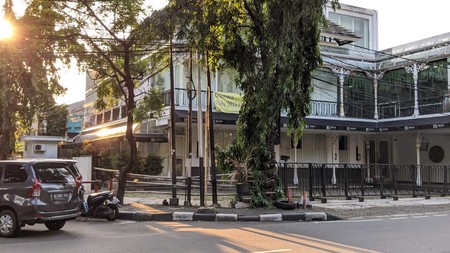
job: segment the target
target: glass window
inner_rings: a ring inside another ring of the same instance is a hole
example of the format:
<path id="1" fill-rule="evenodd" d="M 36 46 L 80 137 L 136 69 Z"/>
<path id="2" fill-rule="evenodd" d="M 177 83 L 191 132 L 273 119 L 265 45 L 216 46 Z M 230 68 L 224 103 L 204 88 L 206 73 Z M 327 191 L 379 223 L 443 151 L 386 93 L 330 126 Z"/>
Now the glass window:
<path id="1" fill-rule="evenodd" d="M 28 179 L 28 175 L 24 168 L 20 165 L 6 165 L 5 169 L 4 182 L 7 183 L 17 183 L 24 182 Z"/>
<path id="2" fill-rule="evenodd" d="M 328 19 L 334 23 L 344 28 L 349 31 L 354 33 L 357 36 L 362 38 L 353 43 L 358 46 L 369 48 L 369 20 L 364 18 L 354 17 L 347 15 L 330 12 Z M 347 45 L 344 47 L 352 47 L 351 45 Z"/>
<path id="3" fill-rule="evenodd" d="M 69 168 L 64 164 L 35 164 L 33 167 L 34 170 L 37 178 L 41 183 L 74 183 L 75 181 L 74 176 L 71 172 Z"/>

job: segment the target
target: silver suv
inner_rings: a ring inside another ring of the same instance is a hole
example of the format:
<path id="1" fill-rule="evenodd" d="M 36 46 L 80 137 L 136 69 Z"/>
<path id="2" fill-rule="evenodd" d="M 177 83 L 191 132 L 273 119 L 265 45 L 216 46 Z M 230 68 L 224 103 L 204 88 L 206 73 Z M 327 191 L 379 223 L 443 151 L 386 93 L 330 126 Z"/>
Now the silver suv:
<path id="1" fill-rule="evenodd" d="M 74 219 L 79 216 L 81 203 L 79 192 L 81 185 L 81 177 L 75 165 L 76 161 L 71 160 L 53 159 L 33 159 L 31 160 L 0 160 L 0 236 L 7 237 L 11 237 L 15 236 L 22 226 L 40 223 L 44 223 L 49 230 L 58 230 L 62 228 L 67 220 Z"/>

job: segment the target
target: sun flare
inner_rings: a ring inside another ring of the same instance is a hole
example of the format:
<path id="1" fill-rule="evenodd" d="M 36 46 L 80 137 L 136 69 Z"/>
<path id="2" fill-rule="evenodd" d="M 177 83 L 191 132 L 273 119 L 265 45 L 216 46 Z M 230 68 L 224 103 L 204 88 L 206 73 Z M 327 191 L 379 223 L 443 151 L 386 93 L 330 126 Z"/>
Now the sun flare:
<path id="1" fill-rule="evenodd" d="M 13 33 L 13 29 L 12 25 L 8 22 L 2 19 L 0 19 L 0 40 L 9 38 L 11 37 Z"/>

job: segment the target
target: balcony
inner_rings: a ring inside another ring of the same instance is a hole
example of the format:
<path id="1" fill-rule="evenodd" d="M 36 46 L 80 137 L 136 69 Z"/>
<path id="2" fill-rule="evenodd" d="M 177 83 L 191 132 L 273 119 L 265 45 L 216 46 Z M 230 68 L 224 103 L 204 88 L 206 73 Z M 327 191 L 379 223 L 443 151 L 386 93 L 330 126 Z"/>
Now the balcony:
<path id="1" fill-rule="evenodd" d="M 410 100 L 411 101 L 400 101 L 385 103 L 381 103 L 377 106 L 378 110 L 379 119 L 385 119 L 407 117 L 413 116 L 414 112 L 414 101 Z M 419 110 L 419 115 L 423 115 L 436 114 L 450 112 L 450 101 L 448 96 L 442 96 L 440 97 L 436 97 L 418 100 Z M 374 105 L 365 103 L 349 103 L 344 101 L 344 117 L 348 118 L 363 119 L 375 119 L 375 114 Z M 311 100 L 311 112 L 310 116 L 321 117 L 339 117 L 339 102 L 331 101 Z M 189 100 L 185 89 L 175 88 L 175 106 L 179 109 L 187 109 L 189 104 Z M 205 90 L 201 92 L 201 102 L 202 110 L 206 108 L 207 95 Z M 165 91 L 165 105 L 170 106 L 170 91 Z M 197 111 L 197 97 L 195 97 L 192 102 L 192 108 Z M 213 109 L 214 111 L 214 96 L 212 96 Z"/>
<path id="2" fill-rule="evenodd" d="M 410 117 L 414 115 L 414 101 L 400 101 L 385 103 L 381 103 L 377 106 L 379 119 L 388 119 Z M 424 99 L 418 101 L 419 115 L 441 114 L 450 112 L 450 101 L 448 96 L 435 97 Z M 339 102 L 331 101 L 311 100 L 311 111 L 310 116 L 332 118 L 340 118 L 340 106 Z M 344 102 L 344 118 L 361 119 L 375 119 L 375 114 L 374 105 L 365 103 L 354 103 Z M 90 127 L 116 121 L 126 117 L 126 112 L 125 108 L 116 107 L 106 111 L 96 114 L 93 118 Z M 175 103 L 176 109 L 183 110 L 188 110 L 189 102 L 187 89 L 175 88 Z M 206 91 L 202 91 L 201 96 L 201 105 L 203 110 L 206 110 L 207 96 Z M 166 107 L 170 105 L 170 91 L 164 93 Z M 192 107 L 195 112 L 198 109 L 197 96 L 192 101 Z M 212 96 L 213 110 L 215 110 L 214 103 L 214 96 Z"/>

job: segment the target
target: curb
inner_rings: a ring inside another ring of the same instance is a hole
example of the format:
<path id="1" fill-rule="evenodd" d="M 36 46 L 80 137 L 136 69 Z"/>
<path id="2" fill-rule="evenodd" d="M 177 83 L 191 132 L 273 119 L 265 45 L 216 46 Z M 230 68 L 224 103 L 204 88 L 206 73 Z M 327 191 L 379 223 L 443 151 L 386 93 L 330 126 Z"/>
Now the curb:
<path id="1" fill-rule="evenodd" d="M 184 212 L 162 213 L 152 214 L 152 213 L 137 211 L 121 211 L 116 219 L 126 220 L 143 221 L 207 221 L 226 222 L 235 221 L 252 222 L 258 221 L 263 222 L 267 222 L 298 221 L 296 222 L 304 221 L 308 222 L 313 221 L 330 221 L 343 220 L 340 217 L 322 212 L 294 213 L 276 213 L 272 214 L 250 215 L 227 214 L 225 213 L 209 214 L 193 212 Z"/>

